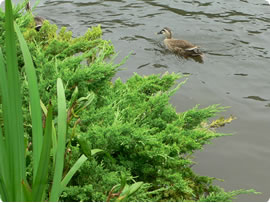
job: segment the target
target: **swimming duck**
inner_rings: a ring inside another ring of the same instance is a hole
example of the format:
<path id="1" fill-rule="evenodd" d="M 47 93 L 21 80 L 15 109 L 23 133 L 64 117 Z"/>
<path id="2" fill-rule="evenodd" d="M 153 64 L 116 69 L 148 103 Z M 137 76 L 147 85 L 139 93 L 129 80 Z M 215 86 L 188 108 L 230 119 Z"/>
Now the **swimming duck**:
<path id="1" fill-rule="evenodd" d="M 166 36 L 165 40 L 164 41 L 165 46 L 171 51 L 177 54 L 179 54 L 185 56 L 201 56 L 203 55 L 198 46 L 196 46 L 189 42 L 185 40 L 173 39 L 171 29 L 167 27 L 166 27 L 156 34 L 162 34 Z"/>
<path id="2" fill-rule="evenodd" d="M 35 30 L 38 31 L 40 30 L 43 24 L 43 22 L 46 20 L 43 18 L 38 16 L 34 16 L 35 24 Z M 28 1 L 26 5 L 26 11 L 31 12 L 31 10 L 30 1 Z"/>

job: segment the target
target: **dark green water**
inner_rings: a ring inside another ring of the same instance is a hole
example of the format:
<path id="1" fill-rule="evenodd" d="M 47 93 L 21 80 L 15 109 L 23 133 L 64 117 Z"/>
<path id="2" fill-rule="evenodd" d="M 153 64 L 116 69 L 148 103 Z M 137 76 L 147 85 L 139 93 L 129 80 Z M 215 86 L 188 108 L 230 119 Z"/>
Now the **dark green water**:
<path id="1" fill-rule="evenodd" d="M 173 96 L 171 101 L 179 112 L 189 109 L 200 103 L 202 108 L 212 104 L 220 104 L 231 107 L 224 115 L 235 115 L 238 119 L 221 130 L 223 132 L 234 133 L 234 135 L 214 140 L 214 144 L 205 146 L 205 150 L 197 152 L 195 160 L 197 164 L 194 168 L 198 174 L 216 177 L 225 180 L 225 182 L 216 182 L 227 190 L 253 188 L 263 193 L 262 195 L 243 195 L 236 201 L 267 201 L 270 195 L 270 77 L 270 5 L 263 0 L 222 0 L 186 0 L 182 1 L 172 0 L 110 0 L 106 1 L 82 0 L 42 0 L 34 13 L 44 17 L 60 26 L 65 26 L 72 30 L 75 36 L 82 34 L 91 26 L 101 25 L 104 32 L 104 38 L 112 41 L 119 55 L 117 61 L 119 61 L 130 52 L 133 52 L 127 63 L 123 66 L 124 70 L 116 75 L 126 81 L 134 72 L 144 75 L 156 73 L 175 72 L 190 74 L 188 82 Z M 166 26 L 170 27 L 173 31 L 174 37 L 188 40 L 200 46 L 205 51 L 204 64 L 198 63 L 193 60 L 181 59 L 163 50 L 161 37 L 154 34 Z"/>

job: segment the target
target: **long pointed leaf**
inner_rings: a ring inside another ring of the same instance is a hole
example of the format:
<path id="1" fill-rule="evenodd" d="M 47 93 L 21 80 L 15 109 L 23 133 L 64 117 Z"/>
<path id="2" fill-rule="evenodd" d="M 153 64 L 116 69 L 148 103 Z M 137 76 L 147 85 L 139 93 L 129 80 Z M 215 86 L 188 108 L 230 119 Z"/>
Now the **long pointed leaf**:
<path id="1" fill-rule="evenodd" d="M 35 181 L 33 185 L 33 201 L 43 201 L 42 197 L 43 198 L 46 187 L 48 176 L 48 170 L 49 166 L 50 154 L 52 139 L 52 108 L 51 103 L 48 108 L 48 112 L 46 120 L 46 124 L 42 149 L 41 156 L 41 160 L 39 163 L 38 169 Z"/>
<path id="2" fill-rule="evenodd" d="M 24 182 L 22 183 L 23 187 L 23 190 L 25 198 L 25 201 L 30 202 L 32 202 L 33 201 L 32 196 L 32 191 L 28 183 L 29 182 Z"/>
<path id="3" fill-rule="evenodd" d="M 5 13 L 6 19 L 5 24 L 6 36 L 5 34 L 6 56 L 6 65 L 8 97 L 8 105 L 4 103 L 4 108 L 3 110 L 7 113 L 4 113 L 4 123 L 7 152 L 9 167 L 9 184 L 10 184 L 8 189 L 11 194 L 8 201 L 23 201 L 24 197 L 21 183 L 25 178 L 25 161 L 24 138 L 23 122 L 22 109 L 22 105 L 21 92 L 17 59 L 16 40 L 14 29 L 14 22 L 11 0 L 5 0 Z M 4 98 L 3 102 L 6 102 Z"/>
<path id="4" fill-rule="evenodd" d="M 31 55 L 25 40 L 17 24 L 15 22 L 15 29 L 19 40 L 20 46 L 22 51 L 25 64 L 25 68 L 28 82 L 29 86 L 30 104 L 31 108 L 32 126 L 33 151 L 34 176 L 33 181 L 35 181 L 38 165 L 40 160 L 40 156 L 42 147 L 43 138 L 42 133 L 43 133 L 42 122 L 42 117 L 40 103 L 40 99 L 37 82 L 37 79 L 33 62 L 31 56 Z"/>
<path id="5" fill-rule="evenodd" d="M 63 191 L 66 186 L 73 176 L 81 166 L 87 159 L 88 158 L 84 155 L 82 155 L 76 162 L 69 171 L 64 178 L 61 183 L 61 192 Z"/>
<path id="6" fill-rule="evenodd" d="M 0 195 L 3 200 L 3 201 L 7 201 L 8 199 L 7 185 L 6 174 L 7 173 L 6 170 L 8 168 L 4 167 L 6 166 L 6 158 L 5 160 L 6 154 L 6 148 L 4 140 L 2 133 L 2 129 L 0 125 L 0 164 L 1 162 L 0 169 Z"/>
<path id="7" fill-rule="evenodd" d="M 57 149 L 57 141 L 56 130 L 53 123 L 52 124 L 52 149 L 53 163 L 53 168 L 55 168 L 56 157 Z"/>
<path id="8" fill-rule="evenodd" d="M 57 141 L 56 132 L 53 121 L 52 123 L 52 146 L 53 162 L 53 168 L 55 168 L 56 150 L 57 150 Z M 41 100 L 40 99 L 40 104 L 43 112 L 46 116 L 47 114 L 47 110 L 45 106 Z"/>
<path id="9" fill-rule="evenodd" d="M 40 105 L 44 114 L 45 114 L 45 117 L 47 115 L 47 111 L 46 107 L 42 101 L 40 99 Z"/>
<path id="10" fill-rule="evenodd" d="M 0 48 L 0 92 L 2 96 L 2 101 L 3 101 L 2 103 L 3 107 L 1 108 L 5 109 L 9 108 L 6 106 L 4 106 L 8 104 L 8 96 L 9 98 L 8 92 L 8 88 L 7 79 L 6 70 L 4 62 L 4 60 L 1 47 Z M 6 111 L 2 112 L 5 113 L 5 112 Z"/>
<path id="11" fill-rule="evenodd" d="M 64 89 L 62 81 L 59 77 L 57 81 L 57 86 L 58 106 L 58 138 L 55 165 L 55 169 L 54 173 L 53 184 L 50 199 L 50 201 L 54 201 L 54 202 L 58 201 L 60 193 L 61 183 L 63 171 L 64 162 L 65 144 L 66 133 L 67 125 L 67 120 L 66 103 Z"/>
<path id="12" fill-rule="evenodd" d="M 5 198 L 8 198 L 8 191 L 4 188 L 8 188 L 8 184 L 11 184 L 5 179 L 8 177 L 10 177 L 8 165 L 7 161 L 6 146 L 4 141 L 4 137 L 2 135 L 2 129 L 0 125 L 0 164 L 1 162 L 0 169 L 0 178 L 2 179 L 0 185 L 1 188 L 0 193 L 4 201 L 5 201 Z M 2 97 L 2 107 L 3 109 L 7 109 L 8 100 L 7 81 L 5 67 L 3 61 L 4 61 L 1 48 L 0 49 L 0 90 Z M 7 119 L 8 114 L 6 114 L 5 116 L 4 114 L 4 118 Z M 7 113 L 4 110 L 3 114 Z"/>
<path id="13" fill-rule="evenodd" d="M 3 201 L 8 201 L 8 200 L 7 193 L 8 195 L 6 188 L 7 190 L 6 184 L 5 186 L 4 181 L 1 173 L 0 176 L 0 195 L 1 193 L 0 199 L 1 201 L 1 197 Z"/>
<path id="14" fill-rule="evenodd" d="M 93 149 L 92 151 L 91 149 L 91 154 L 92 156 L 96 154 L 101 152 L 105 152 L 106 153 L 104 150 L 98 149 Z"/>

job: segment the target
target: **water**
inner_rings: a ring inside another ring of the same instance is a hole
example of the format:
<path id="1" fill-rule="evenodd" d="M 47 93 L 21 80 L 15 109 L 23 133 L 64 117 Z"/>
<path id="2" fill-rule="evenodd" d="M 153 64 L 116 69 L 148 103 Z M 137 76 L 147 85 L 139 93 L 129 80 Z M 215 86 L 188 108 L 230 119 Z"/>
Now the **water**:
<path id="1" fill-rule="evenodd" d="M 214 140 L 212 145 L 207 145 L 204 150 L 195 153 L 197 165 L 193 168 L 198 174 L 216 177 L 225 180 L 225 182 L 216 182 L 227 190 L 253 188 L 263 193 L 262 195 L 243 195 L 235 201 L 267 201 L 270 196 L 270 177 L 269 173 L 270 165 L 270 150 L 269 146 L 270 140 L 270 72 L 269 68 L 270 60 L 270 5 L 264 0 L 243 0 L 235 1 L 229 0 L 225 1 L 219 0 L 214 1 L 208 0 L 186 0 L 182 1 L 172 0 L 159 1 L 155 0 L 101 0 L 97 1 L 91 0 L 43 0 L 39 5 L 35 13 L 60 26 L 65 26 L 72 30 L 75 36 L 83 34 L 89 27 L 101 24 L 104 32 L 104 38 L 112 41 L 119 55 L 118 62 L 132 51 L 132 55 L 124 66 L 125 70 L 118 73 L 116 77 L 120 77 L 124 80 L 128 79 L 135 72 L 145 75 L 168 72 L 177 72 L 189 74 L 189 80 L 173 97 L 171 101 L 179 112 L 184 111 L 200 103 L 202 108 L 212 104 L 219 104 L 232 107 L 224 115 L 228 116 L 232 114 L 239 119 L 223 128 L 221 132 L 234 133 L 234 135 Z M 191 59 L 181 59 L 164 50 L 161 37 L 154 34 L 166 26 L 172 29 L 175 38 L 185 39 L 201 47 L 205 51 L 204 63 L 198 63 Z"/>

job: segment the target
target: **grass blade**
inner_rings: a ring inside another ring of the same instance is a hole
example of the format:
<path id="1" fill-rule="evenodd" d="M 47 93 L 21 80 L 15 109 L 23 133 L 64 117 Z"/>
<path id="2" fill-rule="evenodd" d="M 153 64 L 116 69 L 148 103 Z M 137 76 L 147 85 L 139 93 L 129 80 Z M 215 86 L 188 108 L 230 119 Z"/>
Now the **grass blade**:
<path id="1" fill-rule="evenodd" d="M 57 149 L 57 139 L 56 130 L 54 126 L 54 124 L 51 125 L 53 125 L 52 128 L 52 149 L 53 163 L 53 168 L 55 168 L 56 157 Z"/>
<path id="2" fill-rule="evenodd" d="M 32 126 L 33 151 L 34 176 L 33 181 L 34 182 L 35 180 L 41 152 L 43 139 L 42 117 L 40 103 L 40 99 L 37 82 L 37 79 L 33 62 L 31 56 L 31 55 L 25 40 L 17 24 L 15 23 L 14 25 L 19 41 L 23 56 L 25 65 L 26 74 L 29 86 L 30 104 L 31 108 Z"/>
<path id="3" fill-rule="evenodd" d="M 7 201 L 8 199 L 7 186 L 6 174 L 6 158 L 5 160 L 6 154 L 6 150 L 4 138 L 2 134 L 2 129 L 0 125 L 0 164 L 1 162 L 0 169 L 0 195 L 3 201 Z"/>
<path id="4" fill-rule="evenodd" d="M 21 92 L 17 59 L 16 40 L 14 29 L 14 22 L 11 0 L 5 0 L 5 18 L 6 16 L 5 24 L 6 36 L 5 34 L 6 56 L 6 73 L 7 79 L 8 103 L 3 104 L 5 113 L 4 114 L 4 124 L 5 132 L 7 157 L 9 165 L 7 166 L 9 171 L 9 184 L 8 189 L 11 194 L 8 201 L 23 201 L 24 199 L 21 181 L 25 180 L 25 161 L 24 138 L 23 122 L 22 109 L 22 105 Z M 3 99 L 3 102 L 6 102 L 6 99 Z"/>
<path id="5" fill-rule="evenodd" d="M 6 180 L 6 178 L 10 176 L 9 173 L 7 161 L 6 148 L 5 142 L 4 138 L 2 134 L 2 129 L 0 125 L 0 128 L 0 174 L 0 193 L 2 197 L 3 201 L 7 201 L 8 195 L 6 188 L 8 188 L 8 184 Z M 0 49 L 0 91 L 2 95 L 2 98 L 3 102 L 2 106 L 3 110 L 8 108 L 9 107 L 4 106 L 8 104 L 8 99 L 7 84 L 6 75 L 5 66 L 3 62 L 4 61 L 1 48 Z M 7 114 L 3 116 L 6 118 L 7 118 L 8 114 Z M 3 114 L 7 113 L 4 110 Z"/>
<path id="6" fill-rule="evenodd" d="M 55 168 L 56 151 L 57 149 L 57 141 L 56 132 L 53 122 L 52 124 L 52 152 L 53 156 L 52 154 L 53 158 L 53 168 Z M 47 113 L 47 109 L 41 100 L 40 99 L 40 104 L 43 112 L 45 115 L 46 117 Z"/>
<path id="7" fill-rule="evenodd" d="M 32 202 L 33 201 L 32 196 L 32 191 L 28 183 L 29 182 L 22 182 L 24 195 L 25 197 L 25 201 L 28 202 Z"/>
<path id="8" fill-rule="evenodd" d="M 4 64 L 4 60 L 1 47 L 0 48 L 0 92 L 2 96 L 2 101 L 3 109 L 7 109 L 8 107 L 4 105 L 7 105 L 8 103 L 8 99 L 9 101 L 8 96 L 9 98 L 8 92 L 7 85 L 8 87 L 7 80 L 6 69 Z M 6 113 L 4 110 L 3 114 Z M 5 115 L 3 116 L 7 116 L 9 115 Z"/>
<path id="9" fill-rule="evenodd" d="M 42 149 L 41 154 L 41 160 L 39 163 L 37 174 L 33 186 L 33 201 L 43 201 L 43 198 L 46 187 L 48 175 L 49 162 L 50 158 L 50 154 L 52 139 L 52 105 L 50 104 L 48 108 L 48 112 L 46 120 L 46 124 Z"/>
<path id="10" fill-rule="evenodd" d="M 43 102 L 40 100 L 40 105 L 44 114 L 45 114 L 46 117 L 47 114 L 47 109 Z"/>
<path id="11" fill-rule="evenodd" d="M 76 162 L 69 171 L 66 175 L 61 183 L 61 192 L 62 192 L 68 183 L 76 172 L 87 159 L 88 158 L 84 155 L 82 155 Z"/>
<path id="12" fill-rule="evenodd" d="M 58 135 L 57 146 L 55 164 L 55 168 L 53 182 L 51 194 L 50 199 L 50 201 L 56 202 L 58 201 L 61 189 L 61 183 L 63 171 L 64 161 L 65 145 L 67 144 L 65 143 L 67 124 L 67 118 L 66 105 L 65 94 L 63 85 L 62 81 L 59 77 L 57 81 L 57 86 L 58 106 Z"/>
<path id="13" fill-rule="evenodd" d="M 7 193 L 6 186 L 4 183 L 4 181 L 1 173 L 0 176 L 0 192 L 1 196 L 0 197 L 0 202 L 2 197 L 2 199 L 4 202 L 8 201 Z"/>
<path id="14" fill-rule="evenodd" d="M 91 154 L 92 156 L 96 154 L 102 152 L 106 152 L 104 150 L 98 149 L 93 149 L 92 151 L 91 149 Z"/>

